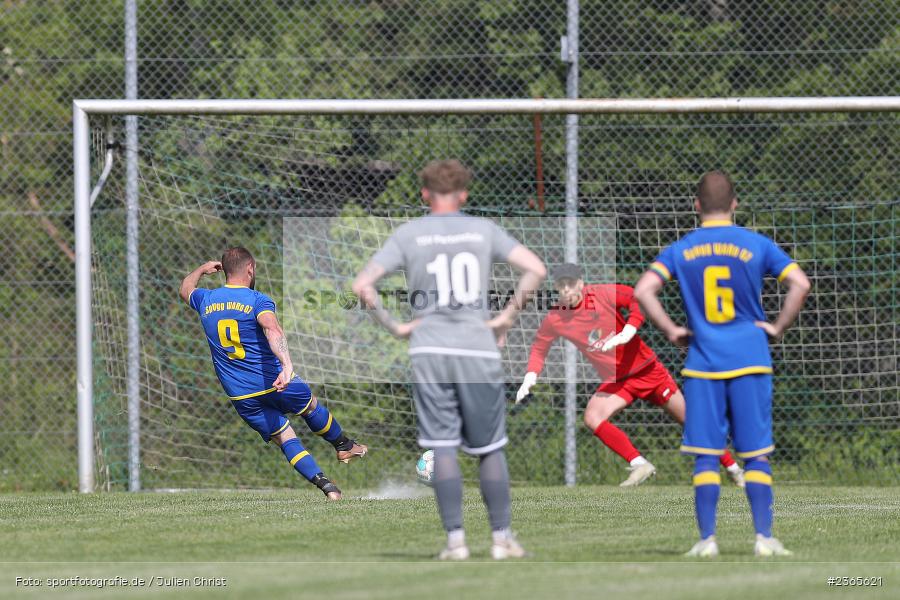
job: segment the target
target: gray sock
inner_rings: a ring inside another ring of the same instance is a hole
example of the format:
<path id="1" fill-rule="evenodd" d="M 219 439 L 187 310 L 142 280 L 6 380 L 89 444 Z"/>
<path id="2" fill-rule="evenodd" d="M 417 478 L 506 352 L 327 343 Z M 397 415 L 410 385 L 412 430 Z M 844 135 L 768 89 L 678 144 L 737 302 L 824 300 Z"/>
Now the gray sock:
<path id="1" fill-rule="evenodd" d="M 482 496 L 487 509 L 492 530 L 508 529 L 511 521 L 511 506 L 510 487 L 508 469 L 504 451 L 501 449 L 480 457 L 480 484 Z"/>
<path id="2" fill-rule="evenodd" d="M 462 528 L 463 521 L 462 516 L 462 478 L 458 460 L 456 448 L 435 448 L 434 453 L 434 478 L 433 485 L 443 526 L 447 532 Z"/>

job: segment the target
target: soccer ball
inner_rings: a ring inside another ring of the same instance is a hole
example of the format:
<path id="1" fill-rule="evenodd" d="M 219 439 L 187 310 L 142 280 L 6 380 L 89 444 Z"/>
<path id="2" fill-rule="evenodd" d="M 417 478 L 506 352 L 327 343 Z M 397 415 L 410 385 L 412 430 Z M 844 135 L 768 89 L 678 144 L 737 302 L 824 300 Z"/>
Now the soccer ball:
<path id="1" fill-rule="evenodd" d="M 432 450 L 428 450 L 421 455 L 416 464 L 416 473 L 419 483 L 430 487 L 433 485 L 434 469 L 434 454 Z"/>

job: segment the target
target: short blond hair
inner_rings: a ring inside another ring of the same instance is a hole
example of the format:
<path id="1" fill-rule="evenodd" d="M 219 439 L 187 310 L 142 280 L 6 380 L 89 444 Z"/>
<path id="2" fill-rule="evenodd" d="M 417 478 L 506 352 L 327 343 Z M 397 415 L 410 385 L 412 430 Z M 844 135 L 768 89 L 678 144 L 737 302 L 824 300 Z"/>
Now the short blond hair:
<path id="1" fill-rule="evenodd" d="M 423 187 L 437 194 L 445 194 L 464 191 L 468 190 L 472 177 L 470 170 L 457 159 L 448 159 L 444 160 L 434 160 L 428 163 L 419 173 Z"/>

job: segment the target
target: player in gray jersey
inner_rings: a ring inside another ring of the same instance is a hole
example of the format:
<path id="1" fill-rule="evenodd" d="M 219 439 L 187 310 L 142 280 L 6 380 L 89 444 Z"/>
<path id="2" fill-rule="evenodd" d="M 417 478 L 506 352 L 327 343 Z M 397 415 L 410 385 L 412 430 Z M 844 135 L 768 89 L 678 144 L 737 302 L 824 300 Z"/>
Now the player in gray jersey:
<path id="1" fill-rule="evenodd" d="M 409 339 L 420 446 L 435 450 L 434 488 L 441 518 L 448 535 L 447 547 L 440 553 L 439 559 L 461 560 L 469 557 L 462 526 L 462 479 L 457 456 L 457 448 L 479 457 L 481 490 L 493 532 L 492 557 L 498 560 L 526 555 L 510 531 L 510 500 L 508 468 L 503 448 L 507 442 L 505 426 L 505 385 L 499 350 L 519 311 L 546 276 L 545 266 L 539 258 L 493 222 L 459 212 L 467 198 L 470 173 L 458 160 L 431 161 L 422 171 L 422 197 L 430 207 L 430 214 L 399 226 L 354 281 L 353 290 L 373 312 L 375 319 L 397 337 Z M 381 305 L 374 284 L 386 274 L 399 269 L 405 271 L 413 319 L 407 323 L 397 323 Z M 522 273 L 513 297 L 498 315 L 492 318 L 489 302 L 489 285 L 493 263 L 508 263 Z"/>

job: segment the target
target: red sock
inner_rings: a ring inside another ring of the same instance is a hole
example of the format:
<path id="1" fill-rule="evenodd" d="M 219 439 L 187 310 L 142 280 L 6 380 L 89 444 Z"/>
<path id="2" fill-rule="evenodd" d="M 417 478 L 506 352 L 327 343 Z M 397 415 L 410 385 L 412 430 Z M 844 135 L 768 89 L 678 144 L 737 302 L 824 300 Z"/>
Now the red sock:
<path id="1" fill-rule="evenodd" d="M 727 450 L 721 455 L 720 460 L 721 465 L 726 468 L 730 467 L 732 465 L 736 463 L 734 459 Z"/>
<path id="2" fill-rule="evenodd" d="M 596 429 L 594 433 L 604 444 L 628 462 L 641 455 L 639 451 L 634 447 L 625 433 L 617 427 L 607 421 L 603 421 Z"/>

